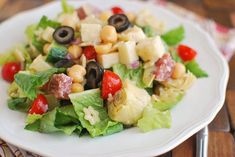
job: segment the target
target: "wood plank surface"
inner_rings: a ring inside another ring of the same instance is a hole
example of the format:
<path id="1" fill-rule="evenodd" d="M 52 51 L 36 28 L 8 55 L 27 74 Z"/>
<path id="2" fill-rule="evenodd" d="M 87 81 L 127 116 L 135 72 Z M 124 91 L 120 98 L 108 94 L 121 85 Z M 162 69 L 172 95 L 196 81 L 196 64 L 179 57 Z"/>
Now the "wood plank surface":
<path id="1" fill-rule="evenodd" d="M 235 91 L 233 90 L 229 90 L 227 91 L 226 102 L 228 110 L 231 123 L 231 126 L 234 131 L 235 129 Z"/>
<path id="2" fill-rule="evenodd" d="M 225 104 L 223 107 L 212 122 L 210 123 L 209 128 L 212 131 L 220 131 L 229 132 L 230 130 L 230 125 L 229 121 L 228 112 Z"/>
<path id="3" fill-rule="evenodd" d="M 208 153 L 208 157 L 235 157 L 234 146 L 234 139 L 231 133 L 219 132 L 214 131 L 210 131 L 209 134 L 209 144 Z"/>
<path id="4" fill-rule="evenodd" d="M 196 146 L 196 138 L 197 137 L 193 136 L 191 137 L 180 145 L 174 149 L 173 149 L 172 153 L 172 157 L 195 157 L 196 153 L 195 151 L 196 149 L 195 150 Z"/>

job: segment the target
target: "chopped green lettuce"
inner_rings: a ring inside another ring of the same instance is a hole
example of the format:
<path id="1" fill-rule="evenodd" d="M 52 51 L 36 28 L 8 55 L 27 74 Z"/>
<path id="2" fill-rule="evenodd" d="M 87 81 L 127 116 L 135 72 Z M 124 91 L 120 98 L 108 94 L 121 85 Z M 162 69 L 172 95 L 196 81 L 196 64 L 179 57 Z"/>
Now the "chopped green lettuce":
<path id="1" fill-rule="evenodd" d="M 43 16 L 40 20 L 40 21 L 37 26 L 37 30 L 39 28 L 46 29 L 48 27 L 56 28 L 60 26 L 61 24 L 58 22 L 48 19 L 48 17 L 47 16 Z"/>
<path id="2" fill-rule="evenodd" d="M 197 78 L 208 77 L 208 75 L 206 71 L 202 70 L 198 63 L 197 64 L 196 60 L 192 60 L 194 61 L 186 62 L 185 65 L 187 70 L 188 70 L 196 76 Z"/>
<path id="3" fill-rule="evenodd" d="M 33 131 L 37 131 L 45 133 L 59 132 L 63 132 L 68 135 L 70 135 L 74 132 L 78 134 L 82 131 L 82 128 L 74 112 L 73 106 L 64 106 L 66 107 L 57 108 L 43 115 L 41 115 L 29 114 L 26 120 L 26 124 L 25 129 Z M 63 120 L 62 122 L 60 121 Z"/>
<path id="4" fill-rule="evenodd" d="M 32 101 L 28 100 L 30 99 L 24 98 L 11 98 L 13 99 L 9 99 L 7 103 L 8 103 L 8 107 L 13 110 L 24 112 L 28 112 L 31 106 Z"/>
<path id="5" fill-rule="evenodd" d="M 68 0 L 62 0 L 61 3 L 62 1 L 61 6 L 62 4 L 63 13 L 73 13 L 75 9 L 74 8 L 74 7 L 68 4 L 67 1 Z"/>
<path id="6" fill-rule="evenodd" d="M 165 128 L 170 128 L 171 126 L 172 120 L 171 115 L 169 110 L 162 112 L 153 107 L 149 105 L 150 106 L 145 107 L 142 118 L 139 121 L 138 119 L 137 127 L 140 128 L 141 131 L 146 132 L 150 131 L 154 129 Z"/>
<path id="7" fill-rule="evenodd" d="M 172 46 L 176 45 L 181 42 L 184 38 L 185 34 L 184 27 L 182 26 L 180 26 L 167 32 L 160 37 L 168 44 L 166 45 Z"/>
<path id="8" fill-rule="evenodd" d="M 38 92 L 38 88 L 43 86 L 44 84 L 48 82 L 51 76 L 55 73 L 59 72 L 62 69 L 53 68 L 46 71 L 40 72 L 34 73 L 36 74 L 31 74 L 26 71 L 22 71 L 16 74 L 15 77 L 15 81 L 16 83 L 28 98 L 32 100 L 36 98 Z"/>
<path id="9" fill-rule="evenodd" d="M 144 32 L 147 37 L 153 37 L 157 34 L 156 33 L 152 27 L 150 26 L 146 26 L 142 28 Z"/>
<path id="10" fill-rule="evenodd" d="M 126 81 L 124 80 L 128 79 L 136 83 L 137 86 L 141 88 L 145 88 L 149 87 L 143 82 L 143 76 L 144 70 L 142 66 L 139 67 L 135 69 L 129 69 L 123 64 L 115 64 L 112 68 L 114 73 L 118 74 L 122 81 Z"/>
<path id="11" fill-rule="evenodd" d="M 183 63 L 182 59 L 180 58 L 176 50 L 172 50 L 174 51 L 170 51 L 171 56 L 174 61 L 181 63 Z"/>
<path id="12" fill-rule="evenodd" d="M 33 25 L 30 25 L 26 28 L 25 33 L 28 39 L 31 40 L 33 39 L 35 31 L 36 31 L 37 25 L 35 24 L 31 24 Z"/>
<path id="13" fill-rule="evenodd" d="M 92 137 L 96 137 L 96 136 L 112 134 L 119 131 L 123 130 L 123 125 L 120 123 L 112 121 L 109 117 L 103 105 L 103 100 L 100 96 L 101 94 L 99 89 L 94 89 L 92 90 L 88 90 L 81 93 L 71 94 L 69 96 L 73 104 L 74 108 L 75 111 L 78 116 L 82 126 L 83 127 L 88 131 L 91 136 Z M 94 110 L 98 112 L 98 115 L 100 120 L 95 123 L 94 125 L 90 124 L 90 122 L 83 117 L 85 117 L 84 108 L 88 108 L 90 105 Z"/>

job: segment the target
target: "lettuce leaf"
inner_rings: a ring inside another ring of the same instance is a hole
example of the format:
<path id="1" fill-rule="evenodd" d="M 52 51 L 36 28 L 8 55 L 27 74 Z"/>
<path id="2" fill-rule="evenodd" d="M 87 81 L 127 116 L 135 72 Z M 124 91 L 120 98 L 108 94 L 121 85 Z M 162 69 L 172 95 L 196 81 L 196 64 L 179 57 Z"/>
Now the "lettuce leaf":
<path id="1" fill-rule="evenodd" d="M 137 126 L 141 131 L 146 132 L 150 131 L 154 129 L 165 128 L 170 128 L 171 126 L 172 120 L 171 115 L 169 110 L 162 112 L 151 106 L 147 106 L 144 111 L 143 113 L 143 117 L 139 120 L 138 121 Z"/>
<path id="2" fill-rule="evenodd" d="M 67 106 L 60 108 L 56 108 L 53 110 L 43 115 L 31 114 L 29 114 L 26 120 L 26 124 L 25 129 L 33 131 L 37 131 L 45 133 L 62 132 L 63 132 L 68 135 L 70 135 L 74 132 L 79 134 L 82 130 L 82 128 L 77 118 L 78 117 L 73 117 L 75 116 L 73 106 Z M 63 120 L 63 122 L 60 122 L 60 120 Z"/>
<path id="3" fill-rule="evenodd" d="M 176 45 L 181 42 L 184 38 L 185 34 L 184 27 L 182 26 L 180 26 L 167 32 L 160 37 L 168 44 L 166 45 L 172 46 Z"/>
<path id="4" fill-rule="evenodd" d="M 128 79 L 135 82 L 138 87 L 142 88 L 146 88 L 148 87 L 143 81 L 143 76 L 144 70 L 141 66 L 135 69 L 129 69 L 123 64 L 115 64 L 112 68 L 114 73 L 116 73 L 120 77 L 122 81 L 126 81 L 124 80 Z"/>
<path id="5" fill-rule="evenodd" d="M 73 104 L 74 108 L 75 111 L 78 116 L 81 123 L 82 127 L 86 128 L 89 133 L 91 136 L 92 137 L 96 137 L 96 136 L 112 134 L 120 131 L 123 130 L 123 125 L 120 123 L 112 121 L 109 117 L 103 105 L 103 100 L 100 96 L 100 94 L 101 94 L 99 89 L 95 89 L 91 90 L 88 90 L 81 93 L 71 94 L 69 96 Z M 100 121 L 93 125 L 91 125 L 89 121 L 88 121 L 84 118 L 85 114 L 83 110 L 84 108 L 88 108 L 90 106 L 99 113 L 99 115 Z"/>
<path id="6" fill-rule="evenodd" d="M 36 31 L 37 27 L 37 25 L 35 24 L 31 24 L 33 25 L 29 25 L 26 29 L 25 31 L 26 37 L 30 40 L 32 40 L 34 36 L 34 32 Z"/>
<path id="7" fill-rule="evenodd" d="M 11 99 L 10 99 L 7 101 L 8 105 L 9 108 L 13 110 L 24 112 L 28 112 L 31 106 L 32 101 L 28 100 L 30 99 L 24 98 L 13 98 Z"/>
<path id="8" fill-rule="evenodd" d="M 202 69 L 201 68 L 198 63 L 194 60 L 193 61 L 187 62 L 185 64 L 187 70 L 188 70 L 196 76 L 197 78 L 208 77 L 208 76 L 207 72 Z"/>
<path id="9" fill-rule="evenodd" d="M 74 8 L 73 6 L 69 5 L 68 6 L 67 0 L 62 0 L 61 2 L 62 10 L 63 8 L 63 13 L 73 13 L 75 9 Z"/>
<path id="10" fill-rule="evenodd" d="M 16 83 L 28 98 L 32 100 L 36 98 L 38 92 L 38 88 L 43 86 L 44 84 L 48 82 L 51 76 L 55 73 L 59 72 L 62 69 L 53 68 L 46 71 L 40 72 L 38 72 L 34 74 L 29 74 L 28 72 L 24 71 L 22 71 L 16 74 L 15 77 L 15 81 Z"/>
<path id="11" fill-rule="evenodd" d="M 55 29 L 61 25 L 59 22 L 48 19 L 48 17 L 47 16 L 43 16 L 40 20 L 40 21 L 37 26 L 37 29 L 40 28 L 44 29 L 48 27 L 51 27 Z"/>

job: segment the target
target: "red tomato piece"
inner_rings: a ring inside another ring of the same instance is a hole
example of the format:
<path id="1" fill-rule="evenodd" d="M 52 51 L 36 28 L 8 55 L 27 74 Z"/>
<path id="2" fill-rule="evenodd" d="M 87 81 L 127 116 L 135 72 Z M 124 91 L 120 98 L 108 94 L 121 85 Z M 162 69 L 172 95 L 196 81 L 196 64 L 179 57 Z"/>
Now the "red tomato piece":
<path id="1" fill-rule="evenodd" d="M 35 100 L 33 102 L 31 109 L 29 110 L 29 114 L 42 114 L 46 113 L 46 112 L 48 109 L 48 104 L 47 100 L 45 96 L 41 94 L 39 94 Z"/>
<path id="2" fill-rule="evenodd" d="M 9 82 L 13 82 L 14 80 L 14 75 L 17 73 L 21 70 L 21 64 L 17 62 L 10 62 L 5 64 L 4 64 L 2 68 L 2 75 L 3 79 Z"/>
<path id="3" fill-rule="evenodd" d="M 111 71 L 106 70 L 104 73 L 102 81 L 102 97 L 103 99 L 107 99 L 109 94 L 113 95 L 122 88 L 122 82 L 119 76 Z"/>
<path id="4" fill-rule="evenodd" d="M 114 15 L 115 14 L 123 14 L 124 13 L 123 9 L 117 6 L 113 7 L 111 9 Z"/>
<path id="5" fill-rule="evenodd" d="M 84 54 L 87 59 L 88 60 L 95 59 L 96 60 L 97 55 L 94 47 L 92 46 L 88 46 L 84 48 L 83 51 Z"/>
<path id="6" fill-rule="evenodd" d="M 178 54 L 183 61 L 189 61 L 193 60 L 196 56 L 197 54 L 195 50 L 185 45 L 179 45 L 178 48 Z"/>

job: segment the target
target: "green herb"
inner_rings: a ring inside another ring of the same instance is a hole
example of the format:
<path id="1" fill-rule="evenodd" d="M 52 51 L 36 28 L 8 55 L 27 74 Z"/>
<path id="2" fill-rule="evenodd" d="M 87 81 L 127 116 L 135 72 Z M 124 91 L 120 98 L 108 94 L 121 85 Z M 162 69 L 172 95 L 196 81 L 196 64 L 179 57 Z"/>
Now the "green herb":
<path id="1" fill-rule="evenodd" d="M 169 31 L 161 36 L 161 38 L 168 44 L 166 45 L 172 46 L 176 45 L 181 42 L 184 38 L 185 34 L 184 27 L 182 26 L 180 26 L 176 28 Z"/>
<path id="2" fill-rule="evenodd" d="M 198 63 L 194 60 L 193 61 L 187 62 L 185 64 L 187 70 L 188 70 L 196 76 L 197 78 L 208 77 L 208 76 L 207 72 L 202 69 L 201 68 Z"/>

